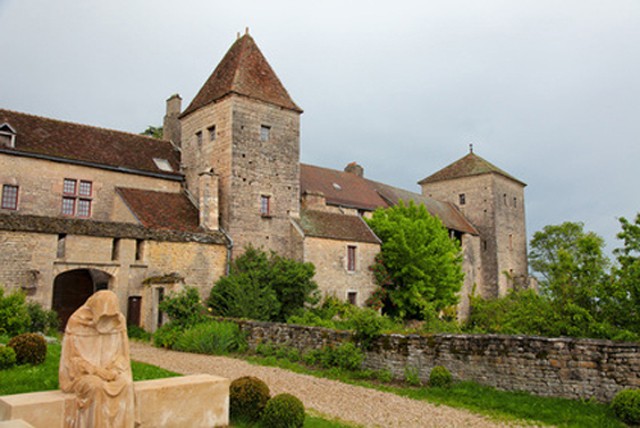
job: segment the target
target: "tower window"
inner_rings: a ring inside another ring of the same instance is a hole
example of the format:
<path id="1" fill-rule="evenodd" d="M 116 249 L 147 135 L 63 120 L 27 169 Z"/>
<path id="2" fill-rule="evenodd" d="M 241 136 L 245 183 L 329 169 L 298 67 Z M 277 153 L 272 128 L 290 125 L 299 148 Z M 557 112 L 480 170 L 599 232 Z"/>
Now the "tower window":
<path id="1" fill-rule="evenodd" d="M 202 146 L 203 138 L 202 133 L 203 132 L 199 131 L 195 133 L 196 138 L 196 142 L 199 148 L 203 147 Z"/>
<path id="2" fill-rule="evenodd" d="M 208 128 L 209 139 L 210 141 L 214 141 L 216 138 L 216 129 L 215 125 L 212 126 Z"/>
<path id="3" fill-rule="evenodd" d="M 515 196 L 513 199 L 513 206 L 514 208 L 517 207 L 517 199 Z"/>
<path id="4" fill-rule="evenodd" d="M 16 210 L 18 202 L 18 193 L 19 187 L 12 185 L 3 185 L 2 191 L 1 208 L 3 209 Z"/>
<path id="5" fill-rule="evenodd" d="M 350 244 L 347 248 L 347 270 L 353 273 L 356 269 L 356 246 L 351 246 Z"/>
<path id="6" fill-rule="evenodd" d="M 260 212 L 261 216 L 266 217 L 270 217 L 271 213 L 271 209 L 270 196 L 265 195 L 261 195 L 260 203 L 261 202 L 260 208 Z"/>
<path id="7" fill-rule="evenodd" d="M 262 142 L 266 142 L 270 140 L 270 133 L 271 127 L 266 125 L 262 125 L 261 127 L 260 134 L 260 139 Z"/>
<path id="8" fill-rule="evenodd" d="M 459 194 L 459 205 L 465 205 L 466 201 L 466 195 L 464 193 L 460 193 L 462 194 Z"/>

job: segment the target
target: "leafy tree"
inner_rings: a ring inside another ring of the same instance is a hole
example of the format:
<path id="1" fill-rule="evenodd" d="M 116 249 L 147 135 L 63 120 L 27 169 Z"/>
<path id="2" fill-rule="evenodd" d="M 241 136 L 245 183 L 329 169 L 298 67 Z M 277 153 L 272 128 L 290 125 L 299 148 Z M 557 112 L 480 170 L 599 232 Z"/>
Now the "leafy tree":
<path id="1" fill-rule="evenodd" d="M 159 309 L 168 315 L 171 321 L 171 324 L 175 326 L 190 327 L 206 320 L 205 310 L 198 290 L 194 287 L 187 286 L 182 290 L 178 292 L 172 293 L 159 304 Z"/>
<path id="2" fill-rule="evenodd" d="M 401 202 L 397 205 L 389 208 L 376 210 L 368 223 L 373 230 L 382 241 L 381 252 L 375 263 L 371 268 L 380 286 L 386 290 L 384 306 L 383 311 L 391 315 L 398 316 L 404 319 L 424 319 L 432 312 L 437 312 L 446 307 L 457 303 L 459 291 L 464 277 L 461 267 L 462 260 L 460 246 L 458 242 L 450 237 L 448 231 L 437 217 L 431 216 L 423 205 L 417 205 L 412 201 L 407 205 Z"/>
<path id="3" fill-rule="evenodd" d="M 606 286 L 608 279 L 607 272 L 610 262 L 603 252 L 604 240 L 594 232 L 585 232 L 583 224 L 574 222 L 566 222 L 559 225 L 549 225 L 534 234 L 530 244 L 531 248 L 529 259 L 532 270 L 540 274 L 539 280 L 541 291 L 561 308 L 574 304 L 592 313 L 596 313 L 606 295 Z"/>
<path id="4" fill-rule="evenodd" d="M 303 263 L 282 257 L 273 252 L 269 254 L 261 250 L 249 246 L 243 255 L 239 257 L 232 263 L 229 275 L 218 280 L 211 292 L 208 303 L 214 314 L 224 316 L 255 319 L 269 321 L 284 321 L 290 316 L 302 310 L 307 303 L 317 303 L 317 285 L 312 279 L 315 273 L 315 269 L 312 263 Z"/>
<path id="5" fill-rule="evenodd" d="M 163 137 L 163 128 L 162 126 L 158 127 L 152 126 L 154 125 L 150 125 L 140 134 L 147 136 L 158 139 L 162 139 Z"/>

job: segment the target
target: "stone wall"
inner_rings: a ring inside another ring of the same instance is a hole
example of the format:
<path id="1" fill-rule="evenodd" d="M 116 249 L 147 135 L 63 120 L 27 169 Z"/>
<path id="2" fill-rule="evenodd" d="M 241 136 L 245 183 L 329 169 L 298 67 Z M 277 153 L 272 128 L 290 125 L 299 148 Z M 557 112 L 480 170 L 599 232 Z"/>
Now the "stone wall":
<path id="1" fill-rule="evenodd" d="M 539 395 L 583 399 L 594 398 L 601 401 L 609 401 L 620 389 L 640 387 L 640 344 L 600 340 L 494 335 L 451 335 L 445 334 L 426 336 L 393 334 L 381 336 L 366 355 L 364 367 L 377 370 L 386 369 L 391 371 L 395 378 L 403 379 L 405 367 L 418 369 L 421 378 L 426 381 L 432 368 L 436 365 L 442 365 L 448 368 L 456 380 L 468 380 L 505 390 L 523 390 Z M 270 342 L 295 347 L 299 349 L 316 349 L 326 346 L 335 346 L 351 337 L 350 332 L 340 332 L 319 328 L 272 323 L 239 321 L 242 329 L 248 333 L 250 346 L 254 348 L 260 343 Z"/>

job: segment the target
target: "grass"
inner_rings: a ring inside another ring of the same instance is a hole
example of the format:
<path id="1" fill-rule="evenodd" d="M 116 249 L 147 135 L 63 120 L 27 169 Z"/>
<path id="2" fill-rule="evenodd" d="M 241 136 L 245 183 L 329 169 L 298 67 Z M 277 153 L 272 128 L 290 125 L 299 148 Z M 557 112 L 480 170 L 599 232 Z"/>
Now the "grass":
<path id="1" fill-rule="evenodd" d="M 287 370 L 340 381 L 346 383 L 380 390 L 418 400 L 427 401 L 431 403 L 465 409 L 503 421 L 526 421 L 530 423 L 554 425 L 560 427 L 581 427 L 588 428 L 597 427 L 608 428 L 627 426 L 617 419 L 608 405 L 592 401 L 585 401 L 536 396 L 530 393 L 502 391 L 472 382 L 458 382 L 447 388 L 410 387 L 393 383 L 387 383 L 371 380 L 375 374 L 369 371 L 351 372 L 334 368 L 328 369 L 310 368 L 301 364 L 274 357 L 265 357 L 249 356 L 244 358 L 255 364 L 280 367 Z"/>
<path id="2" fill-rule="evenodd" d="M 358 425 L 354 425 L 349 423 L 334 419 L 326 419 L 326 417 L 313 413 L 307 412 L 305 417 L 304 428 L 351 428 L 358 427 Z M 260 428 L 260 424 L 254 424 L 238 423 L 234 422 L 231 426 L 234 428 Z"/>

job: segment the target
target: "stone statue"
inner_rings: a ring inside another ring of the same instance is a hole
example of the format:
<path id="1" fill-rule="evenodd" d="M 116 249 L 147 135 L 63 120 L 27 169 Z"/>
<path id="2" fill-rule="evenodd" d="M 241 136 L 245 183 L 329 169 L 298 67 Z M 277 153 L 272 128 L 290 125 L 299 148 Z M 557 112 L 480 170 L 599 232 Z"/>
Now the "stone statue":
<path id="1" fill-rule="evenodd" d="M 103 290 L 95 293 L 69 318 L 64 334 L 59 372 L 59 383 L 63 392 L 74 393 L 76 397 L 74 407 L 65 411 L 65 427 L 83 428 L 134 427 L 134 394 L 129 355 L 129 346 L 125 318 L 119 310 L 117 296 L 111 291 Z"/>

